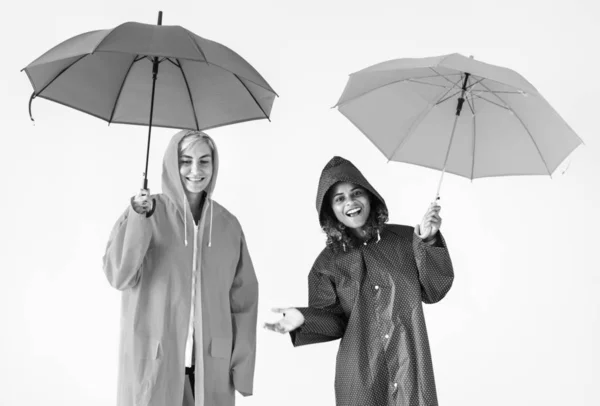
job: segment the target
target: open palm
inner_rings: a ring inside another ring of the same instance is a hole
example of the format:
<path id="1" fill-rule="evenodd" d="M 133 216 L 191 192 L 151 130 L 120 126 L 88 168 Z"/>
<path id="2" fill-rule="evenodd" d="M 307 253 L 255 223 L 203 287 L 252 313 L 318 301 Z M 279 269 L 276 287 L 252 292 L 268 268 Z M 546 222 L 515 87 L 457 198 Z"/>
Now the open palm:
<path id="1" fill-rule="evenodd" d="M 283 317 L 274 323 L 264 323 L 264 328 L 272 331 L 277 332 L 284 334 L 294 330 L 300 326 L 304 323 L 304 318 L 301 312 L 294 308 L 273 308 L 272 311 L 278 313 L 282 313 Z"/>

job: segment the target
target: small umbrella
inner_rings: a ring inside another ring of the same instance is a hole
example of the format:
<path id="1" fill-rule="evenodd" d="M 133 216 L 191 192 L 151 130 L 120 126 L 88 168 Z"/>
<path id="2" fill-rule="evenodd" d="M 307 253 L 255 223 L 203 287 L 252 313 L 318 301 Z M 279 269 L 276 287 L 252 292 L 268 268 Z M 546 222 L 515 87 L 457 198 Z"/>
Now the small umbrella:
<path id="1" fill-rule="evenodd" d="M 240 122 L 269 118 L 276 93 L 256 70 L 238 54 L 225 46 L 201 37 L 181 26 L 162 26 L 162 12 L 159 12 L 158 25 L 127 22 L 112 29 L 93 31 L 75 36 L 54 47 L 24 68 L 34 89 L 28 106 L 31 115 L 31 101 L 38 96 L 84 112 L 111 123 L 148 125 L 148 137 L 143 187 L 147 189 L 147 174 L 152 126 L 183 129 L 203 130 Z"/>
<path id="2" fill-rule="evenodd" d="M 442 171 L 436 196 L 438 200 L 444 172 L 448 172 L 471 179 L 498 176 L 525 175 L 551 175 L 560 164 L 582 141 L 534 87 L 519 74 L 509 69 L 488 64 L 455 53 L 436 57 L 393 60 L 374 65 L 350 75 L 344 91 L 335 107 L 370 139 L 390 161 L 405 162 Z"/>

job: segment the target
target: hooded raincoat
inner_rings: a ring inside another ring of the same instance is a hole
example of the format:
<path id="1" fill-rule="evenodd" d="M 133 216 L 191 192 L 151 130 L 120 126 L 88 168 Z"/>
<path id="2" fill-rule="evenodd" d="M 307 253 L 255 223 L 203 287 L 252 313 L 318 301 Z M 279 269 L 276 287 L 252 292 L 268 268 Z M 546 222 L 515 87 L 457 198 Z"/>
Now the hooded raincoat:
<path id="1" fill-rule="evenodd" d="M 156 200 L 154 212 L 149 217 L 136 213 L 130 205 L 115 224 L 110 236 L 103 261 L 105 275 L 113 287 L 122 291 L 121 325 L 118 379 L 118 406 L 181 406 L 184 393 L 185 365 L 184 359 L 192 309 L 194 304 L 195 378 L 195 406 L 234 406 L 236 390 L 245 396 L 252 395 L 255 360 L 258 284 L 241 226 L 236 217 L 212 199 L 218 168 L 218 153 L 213 150 L 213 173 L 199 223 L 195 225 L 180 178 L 178 163 L 178 143 L 187 133 L 182 130 L 173 137 L 164 155 L 162 182 L 163 193 L 151 196 Z"/>
<path id="2" fill-rule="evenodd" d="M 445 241 L 438 231 L 436 244 L 425 243 L 414 231 L 414 227 L 386 223 L 380 235 L 355 248 L 348 247 L 337 253 L 327 246 L 317 258 L 308 276 L 309 294 L 309 307 L 299 308 L 305 319 L 304 325 L 290 333 L 293 345 L 298 346 L 341 339 L 336 363 L 335 390 L 337 406 L 438 406 L 433 369 L 422 304 L 439 302 L 450 289 L 453 281 L 453 269 Z M 340 157 L 335 157 L 325 166 L 320 179 L 316 204 L 318 214 L 322 212 L 327 191 L 338 182 L 349 182 L 364 187 L 385 205 L 384 200 L 352 163 Z"/>

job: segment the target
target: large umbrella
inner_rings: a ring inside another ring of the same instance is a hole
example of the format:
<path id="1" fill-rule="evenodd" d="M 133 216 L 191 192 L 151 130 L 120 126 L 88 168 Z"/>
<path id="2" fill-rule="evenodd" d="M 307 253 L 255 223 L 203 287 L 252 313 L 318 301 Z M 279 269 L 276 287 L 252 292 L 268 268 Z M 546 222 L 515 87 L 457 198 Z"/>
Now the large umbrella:
<path id="1" fill-rule="evenodd" d="M 442 171 L 436 196 L 437 201 L 444 173 L 448 172 L 471 179 L 498 176 L 523 175 L 551 175 L 560 164 L 582 141 L 534 87 L 519 74 L 509 69 L 488 64 L 455 53 L 436 57 L 393 60 L 377 64 L 352 74 L 336 106 L 340 112 L 365 134 L 390 161 L 405 162 Z"/>
<path id="2" fill-rule="evenodd" d="M 269 118 L 276 93 L 256 70 L 238 54 L 225 46 L 201 37 L 181 26 L 162 26 L 162 12 L 159 12 L 158 25 L 128 22 L 111 29 L 87 32 L 69 39 L 51 49 L 24 68 L 34 89 L 29 105 L 30 115 L 33 98 L 41 97 L 87 113 L 111 123 L 148 125 L 148 137 L 143 188 L 147 189 L 147 174 L 152 126 L 185 129 L 205 130 L 234 123 Z"/>

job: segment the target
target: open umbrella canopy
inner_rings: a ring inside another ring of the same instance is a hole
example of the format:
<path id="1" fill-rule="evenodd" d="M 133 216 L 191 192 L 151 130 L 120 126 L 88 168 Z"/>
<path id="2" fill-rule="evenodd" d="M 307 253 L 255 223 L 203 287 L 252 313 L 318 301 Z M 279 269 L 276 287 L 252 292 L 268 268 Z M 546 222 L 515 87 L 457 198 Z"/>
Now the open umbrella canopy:
<path id="1" fill-rule="evenodd" d="M 247 61 L 227 47 L 199 36 L 180 26 L 166 26 L 128 22 L 111 29 L 87 32 L 67 40 L 48 51 L 24 68 L 34 89 L 32 98 L 39 97 L 54 101 L 87 113 L 112 123 L 119 123 L 202 130 L 239 122 L 269 118 L 276 93 L 263 78 Z M 153 114 L 150 118 L 154 58 L 158 64 Z"/>
<path id="2" fill-rule="evenodd" d="M 488 64 L 456 54 L 414 59 L 398 59 L 377 64 L 352 74 L 337 104 L 338 110 L 366 135 L 389 160 L 409 163 L 448 172 L 471 179 L 496 176 L 523 175 L 551 175 L 560 164 L 582 141 L 534 87 L 519 74 L 509 69 Z"/>

